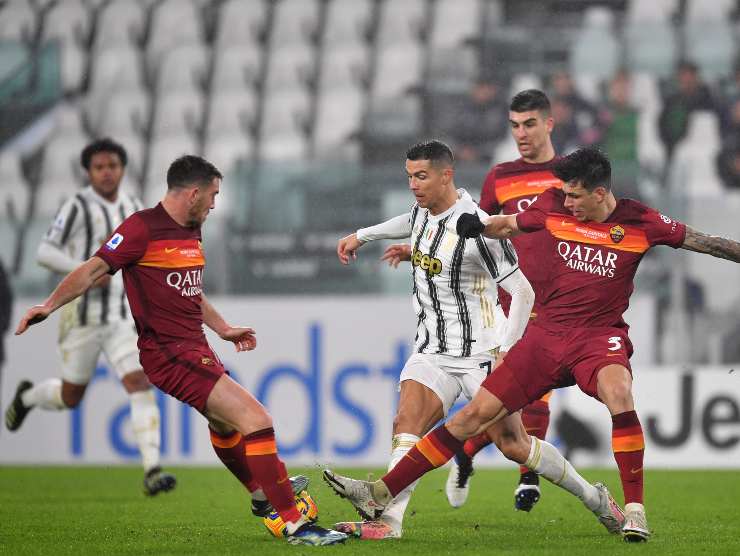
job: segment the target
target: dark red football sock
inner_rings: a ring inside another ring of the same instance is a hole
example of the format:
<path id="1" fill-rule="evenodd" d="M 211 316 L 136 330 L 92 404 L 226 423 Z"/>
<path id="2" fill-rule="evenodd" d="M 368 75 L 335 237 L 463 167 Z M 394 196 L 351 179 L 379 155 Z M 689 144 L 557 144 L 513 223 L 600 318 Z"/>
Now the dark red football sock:
<path id="1" fill-rule="evenodd" d="M 464 452 L 468 457 L 472 458 L 480 451 L 484 448 L 492 443 L 492 441 L 485 432 L 483 432 L 465 441 L 463 448 Z"/>
<path id="2" fill-rule="evenodd" d="M 228 470 L 248 489 L 250 493 L 259 489 L 259 484 L 253 479 L 248 466 L 245 451 L 244 437 L 237 431 L 221 436 L 209 427 L 211 442 L 215 453 Z"/>
<path id="3" fill-rule="evenodd" d="M 643 503 L 643 492 L 644 488 L 643 477 L 644 439 L 642 427 L 635 411 L 633 410 L 612 416 L 613 425 L 612 438 L 612 445 L 615 459 L 617 463 L 623 488 L 625 504 L 634 502 Z"/>
<path id="4" fill-rule="evenodd" d="M 443 424 L 419 440 L 409 452 L 381 479 L 388 488 L 392 496 L 395 496 L 427 472 L 444 464 L 463 448 L 463 443 L 451 435 Z"/>
<path id="5" fill-rule="evenodd" d="M 246 459 L 251 475 L 261 487 L 267 499 L 285 522 L 295 522 L 301 519 L 301 515 L 295 504 L 295 499 L 285 466 L 278 456 L 275 438 L 274 429 L 270 427 L 244 436 L 244 443 Z"/>

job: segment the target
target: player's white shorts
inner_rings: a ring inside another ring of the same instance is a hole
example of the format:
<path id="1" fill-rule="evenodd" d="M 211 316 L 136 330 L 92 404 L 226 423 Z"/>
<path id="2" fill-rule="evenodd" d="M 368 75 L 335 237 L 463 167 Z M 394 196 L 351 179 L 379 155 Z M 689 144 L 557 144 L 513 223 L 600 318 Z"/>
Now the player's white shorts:
<path id="1" fill-rule="evenodd" d="M 100 354 L 104 353 L 110 365 L 120 379 L 130 372 L 141 370 L 137 341 L 137 335 L 132 321 L 117 321 L 109 324 L 90 326 L 76 326 L 60 330 L 59 347 L 62 363 L 62 376 L 65 381 L 81 385 L 89 383 L 96 368 Z"/>
<path id="2" fill-rule="evenodd" d="M 469 401 L 476 394 L 482 382 L 495 365 L 495 355 L 488 353 L 484 353 L 464 358 L 444 355 L 416 353 L 408 359 L 400 375 L 399 381 L 413 380 L 422 384 L 432 390 L 442 402 L 445 418 L 461 392 Z"/>

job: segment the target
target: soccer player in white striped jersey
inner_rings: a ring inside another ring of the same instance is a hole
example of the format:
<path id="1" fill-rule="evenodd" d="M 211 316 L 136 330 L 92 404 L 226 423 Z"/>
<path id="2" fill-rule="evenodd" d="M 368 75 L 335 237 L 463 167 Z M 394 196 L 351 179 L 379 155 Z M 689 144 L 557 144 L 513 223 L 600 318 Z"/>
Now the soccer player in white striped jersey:
<path id="1" fill-rule="evenodd" d="M 525 330 L 534 300 L 534 292 L 517 265 L 513 249 L 508 242 L 467 240 L 456 233 L 457 220 L 465 212 L 485 214 L 465 191 L 456 189 L 454 182 L 454 157 L 448 146 L 438 140 L 414 145 L 407 153 L 406 168 L 410 188 L 417 201 L 410 212 L 373 227 L 362 229 L 338 241 L 337 254 L 342 264 L 349 264 L 364 243 L 379 239 L 410 239 L 414 304 L 418 317 L 416 352 L 408 359 L 400 376 L 400 398 L 393 431 L 393 445 L 389 467 L 401 477 L 408 475 L 406 454 L 413 449 L 421 466 L 440 465 L 452 456 L 447 445 L 420 438 L 445 416 L 460 393 L 472 399 L 487 375 L 520 338 Z M 553 446 L 528 435 L 518 412 L 508 415 L 486 431 L 505 457 L 529 468 L 580 499 L 610 533 L 620 533 L 625 516 L 604 485 L 588 483 Z M 376 484 L 340 476 L 327 468 L 323 478 L 335 492 L 350 501 L 365 521 L 337 523 L 335 529 L 363 539 L 385 539 L 401 537 L 403 516 L 416 482 L 398 489 L 375 492 Z M 497 285 L 512 295 L 508 320 L 497 309 Z M 405 258 L 405 245 L 392 245 L 381 258 L 395 265 Z"/>
<path id="2" fill-rule="evenodd" d="M 140 452 L 145 473 L 144 492 L 149 495 L 170 490 L 177 484 L 174 476 L 163 471 L 160 465 L 160 414 L 153 390 L 140 365 L 136 331 L 126 298 L 122 279 L 120 274 L 115 276 L 105 275 L 86 293 L 75 302 L 65 306 L 61 317 L 59 346 L 62 362 L 62 378 L 51 378 L 34 385 L 25 379 L 18 385 L 15 397 L 5 414 L 6 428 L 17 431 L 31 409 L 37 407 L 48 410 L 70 409 L 79 405 L 94 374 L 100 354 L 104 353 L 110 365 L 121 381 L 129 397 L 132 429 Z M 120 190 L 127 160 L 126 150 L 119 144 L 107 138 L 90 143 L 81 153 L 81 164 L 87 173 L 90 184 L 63 204 L 38 249 L 38 263 L 59 274 L 67 274 L 89 259 L 127 217 L 143 208 L 140 201 Z"/>
<path id="3" fill-rule="evenodd" d="M 483 380 L 495 365 L 497 355 L 504 353 L 521 337 L 526 327 L 534 299 L 532 287 L 518 268 L 515 251 L 508 241 L 475 240 L 467 241 L 455 233 L 457 217 L 464 212 L 478 212 L 484 214 L 466 191 L 454 186 L 453 153 L 443 142 L 431 141 L 413 146 L 407 153 L 406 169 L 410 188 L 417 200 L 410 212 L 373 227 L 361 229 L 339 241 L 337 251 L 340 261 L 347 265 L 364 243 L 381 239 L 410 239 L 412 246 L 413 305 L 418 318 L 415 352 L 406 363 L 400 377 L 400 399 L 394 425 L 390 469 L 441 419 L 445 417 L 459 395 L 472 399 Z M 346 522 L 335 525 L 338 530 L 366 539 L 399 538 L 402 534 L 402 519 L 415 485 L 411 485 L 387 508 L 379 519 L 360 522 Z M 501 451 L 514 450 L 526 434 L 517 416 L 501 427 Z M 497 305 L 497 285 L 512 295 L 511 312 L 508 321 Z"/>

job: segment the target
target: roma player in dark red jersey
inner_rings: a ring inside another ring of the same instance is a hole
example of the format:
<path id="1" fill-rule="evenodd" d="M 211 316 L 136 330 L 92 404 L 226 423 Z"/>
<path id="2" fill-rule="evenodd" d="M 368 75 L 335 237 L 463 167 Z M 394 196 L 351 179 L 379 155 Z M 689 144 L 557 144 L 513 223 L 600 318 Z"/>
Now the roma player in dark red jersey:
<path id="1" fill-rule="evenodd" d="M 516 214 L 526 209 L 544 192 L 552 187 L 560 188 L 563 184 L 553 173 L 553 167 L 558 160 L 550 137 L 554 124 L 550 111 L 550 103 L 544 92 L 534 89 L 518 92 L 510 102 L 509 120 L 512 136 L 516 143 L 521 158 L 494 166 L 487 175 L 481 192 L 480 207 L 489 214 Z M 547 281 L 547 269 L 542 263 L 544 246 L 543 235 L 547 231 L 512 237 L 522 271 L 531 283 L 535 292 L 535 304 L 532 310 L 532 319 L 540 318 L 539 306 L 543 288 Z M 472 458 L 479 451 L 493 441 L 484 433 L 466 441 L 463 453 L 457 454 L 451 467 L 445 491 L 452 506 L 459 507 L 465 503 L 469 490 L 469 478 L 473 471 Z M 522 408 L 522 421 L 528 433 L 544 441 L 548 429 L 550 413 L 549 405 L 550 392 Z M 515 491 L 514 501 L 516 510 L 530 511 L 540 498 L 539 475 L 521 465 L 519 483 Z M 510 296 L 499 288 L 499 297 L 504 313 L 508 315 Z"/>
<path id="2" fill-rule="evenodd" d="M 633 278 L 643 255 L 654 245 L 668 245 L 740 262 L 740 242 L 701 233 L 641 203 L 628 199 L 617 200 L 611 190 L 611 169 L 608 159 L 596 149 L 581 149 L 557 162 L 553 174 L 564 182 L 562 189 L 552 188 L 539 196 L 529 209 L 516 215 L 487 217 L 483 223 L 475 214 L 461 219 L 456 227 L 459 235 L 474 238 L 483 233 L 488 237 L 507 238 L 547 230 L 548 255 L 541 263 L 549 269 L 549 280 L 539 304 L 546 319 L 531 321 L 523 338 L 512 348 L 485 381 L 476 396 L 448 422 L 429 433 L 386 475 L 373 483 L 332 475 L 343 486 L 346 497 L 357 507 L 381 510 L 397 493 L 431 469 L 441 466 L 463 447 L 465 441 L 554 388 L 576 385 L 585 393 L 603 402 L 612 414 L 612 446 L 622 482 L 626 506 L 622 534 L 626 541 L 646 541 L 650 535 L 643 504 L 643 469 L 644 439 L 632 396 L 631 344 L 623 317 L 633 290 Z M 527 465 L 534 469 L 550 448 L 533 437 Z"/>
<path id="3" fill-rule="evenodd" d="M 253 328 L 229 325 L 202 294 L 202 279 L 205 262 L 201 241 L 201 227 L 215 203 L 222 179 L 221 173 L 208 161 L 196 156 L 184 156 L 173 162 L 167 173 L 167 194 L 156 207 L 137 212 L 125 220 L 96 254 L 66 277 L 43 304 L 32 307 L 20 322 L 16 334 L 22 334 L 29 326 L 46 318 L 50 313 L 84 293 L 102 276 L 122 269 L 126 292 L 137 329 L 141 364 L 150 382 L 165 392 L 197 409 L 208 419 L 212 443 L 217 456 L 252 495 L 252 512 L 263 517 L 275 509 L 286 524 L 286 538 L 292 544 L 325 545 L 345 541 L 345 534 L 319 527 L 308 521 L 295 506 L 294 491 L 307 486 L 305 478 L 289 481 L 286 468 L 278 456 L 271 415 L 249 392 L 229 377 L 219 359 L 209 345 L 203 331 L 204 323 L 222 338 L 234 344 L 238 353 L 256 348 L 256 337 Z"/>

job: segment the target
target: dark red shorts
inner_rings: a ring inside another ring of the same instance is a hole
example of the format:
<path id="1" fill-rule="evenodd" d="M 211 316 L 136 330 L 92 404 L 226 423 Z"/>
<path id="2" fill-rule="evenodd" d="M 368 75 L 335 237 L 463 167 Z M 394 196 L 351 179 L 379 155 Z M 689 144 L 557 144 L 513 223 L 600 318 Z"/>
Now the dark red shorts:
<path id="1" fill-rule="evenodd" d="M 206 342 L 190 344 L 185 350 L 174 353 L 163 346 L 159 346 L 155 349 L 141 349 L 140 354 L 140 360 L 145 373 L 151 383 L 164 392 L 204 413 L 207 400 L 215 384 L 226 371 L 221 362 Z"/>
<path id="2" fill-rule="evenodd" d="M 503 362 L 483 381 L 482 386 L 499 398 L 510 412 L 517 411 L 531 402 L 540 398 L 551 389 L 577 385 L 585 394 L 598 399 L 596 378 L 600 369 L 608 365 L 617 364 L 624 366 L 631 373 L 630 358 L 633 348 L 625 329 L 606 327 L 578 328 L 552 327 L 545 328 L 530 322 L 524 335 L 507 354 Z"/>

